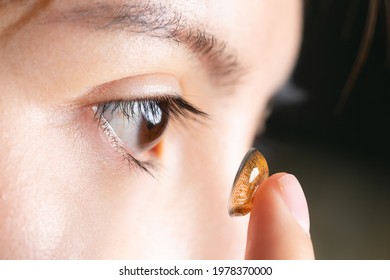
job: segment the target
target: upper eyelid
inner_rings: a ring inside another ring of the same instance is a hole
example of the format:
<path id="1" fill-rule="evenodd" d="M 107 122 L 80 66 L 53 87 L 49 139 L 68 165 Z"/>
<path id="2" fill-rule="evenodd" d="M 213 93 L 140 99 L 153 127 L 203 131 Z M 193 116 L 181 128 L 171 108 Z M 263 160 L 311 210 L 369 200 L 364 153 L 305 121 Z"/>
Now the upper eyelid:
<path id="1" fill-rule="evenodd" d="M 130 100 L 152 98 L 157 98 L 164 95 L 175 95 L 179 96 L 183 94 L 181 88 L 179 81 L 173 75 L 161 73 L 154 74 L 149 74 L 123 78 L 105 83 L 88 90 L 81 99 L 82 103 L 87 103 L 92 104 L 103 103 L 109 100 Z"/>

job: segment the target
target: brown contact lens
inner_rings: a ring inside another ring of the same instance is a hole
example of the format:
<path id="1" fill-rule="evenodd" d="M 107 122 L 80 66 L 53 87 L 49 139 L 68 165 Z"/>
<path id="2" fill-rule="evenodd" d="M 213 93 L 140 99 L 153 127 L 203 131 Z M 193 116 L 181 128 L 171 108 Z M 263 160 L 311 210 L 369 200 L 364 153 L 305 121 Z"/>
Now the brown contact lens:
<path id="1" fill-rule="evenodd" d="M 238 170 L 234 181 L 230 196 L 228 205 L 229 211 L 229 216 L 242 216 L 247 214 L 251 211 L 252 207 L 252 202 L 253 196 L 258 186 L 267 178 L 269 174 L 268 165 L 263 155 L 259 151 L 254 148 L 251 148 L 244 157 Z"/>

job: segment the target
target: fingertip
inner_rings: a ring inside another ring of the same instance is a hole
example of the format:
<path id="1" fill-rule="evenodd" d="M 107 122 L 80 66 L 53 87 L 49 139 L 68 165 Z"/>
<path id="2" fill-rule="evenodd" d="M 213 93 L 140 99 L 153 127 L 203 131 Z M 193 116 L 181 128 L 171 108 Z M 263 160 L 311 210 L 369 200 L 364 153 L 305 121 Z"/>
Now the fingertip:
<path id="1" fill-rule="evenodd" d="M 301 187 L 295 176 L 285 173 L 278 173 L 269 177 L 257 190 L 254 197 L 248 230 L 246 258 L 251 259 L 312 259 L 314 256 L 310 236 L 308 233 L 310 224 L 308 210 L 306 200 Z"/>
<path id="2" fill-rule="evenodd" d="M 279 183 L 279 187 L 283 201 L 284 201 L 291 214 L 306 233 L 310 235 L 310 223 L 309 212 L 306 198 L 302 188 L 299 182 L 295 176 L 291 174 L 285 174 L 278 179 Z"/>

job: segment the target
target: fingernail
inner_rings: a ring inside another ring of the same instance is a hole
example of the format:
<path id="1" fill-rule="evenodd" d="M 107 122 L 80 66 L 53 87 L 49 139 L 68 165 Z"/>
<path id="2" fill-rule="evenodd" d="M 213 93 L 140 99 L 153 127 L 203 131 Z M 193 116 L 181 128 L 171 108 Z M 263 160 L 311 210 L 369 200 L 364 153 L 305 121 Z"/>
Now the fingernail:
<path id="1" fill-rule="evenodd" d="M 286 174 L 279 179 L 281 195 L 286 205 L 290 212 L 295 218 L 299 224 L 307 234 L 310 234 L 310 221 L 308 208 L 306 199 L 304 193 L 300 184 L 296 177 L 290 174 Z"/>

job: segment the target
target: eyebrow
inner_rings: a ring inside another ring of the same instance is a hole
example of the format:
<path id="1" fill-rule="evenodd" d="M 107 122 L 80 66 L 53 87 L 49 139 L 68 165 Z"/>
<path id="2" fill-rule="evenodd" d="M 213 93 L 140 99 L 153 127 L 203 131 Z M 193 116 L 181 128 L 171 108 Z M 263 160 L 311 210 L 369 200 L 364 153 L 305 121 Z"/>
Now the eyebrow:
<path id="1" fill-rule="evenodd" d="M 206 68 L 208 72 L 210 80 L 219 85 L 232 85 L 236 84 L 244 74 L 243 67 L 239 62 L 238 58 L 235 51 L 229 48 L 227 43 L 219 39 L 202 28 L 193 24 L 183 17 L 181 13 L 174 11 L 171 7 L 160 4 L 156 4 L 149 2 L 141 4 L 137 2 L 125 3 L 101 3 L 91 6 L 80 6 L 67 11 L 62 12 L 59 18 L 57 17 L 56 21 L 68 21 L 76 23 L 82 23 L 92 27 L 98 30 L 111 31 L 124 31 L 134 34 L 147 35 L 147 36 L 171 41 L 184 46 L 199 59 Z"/>

